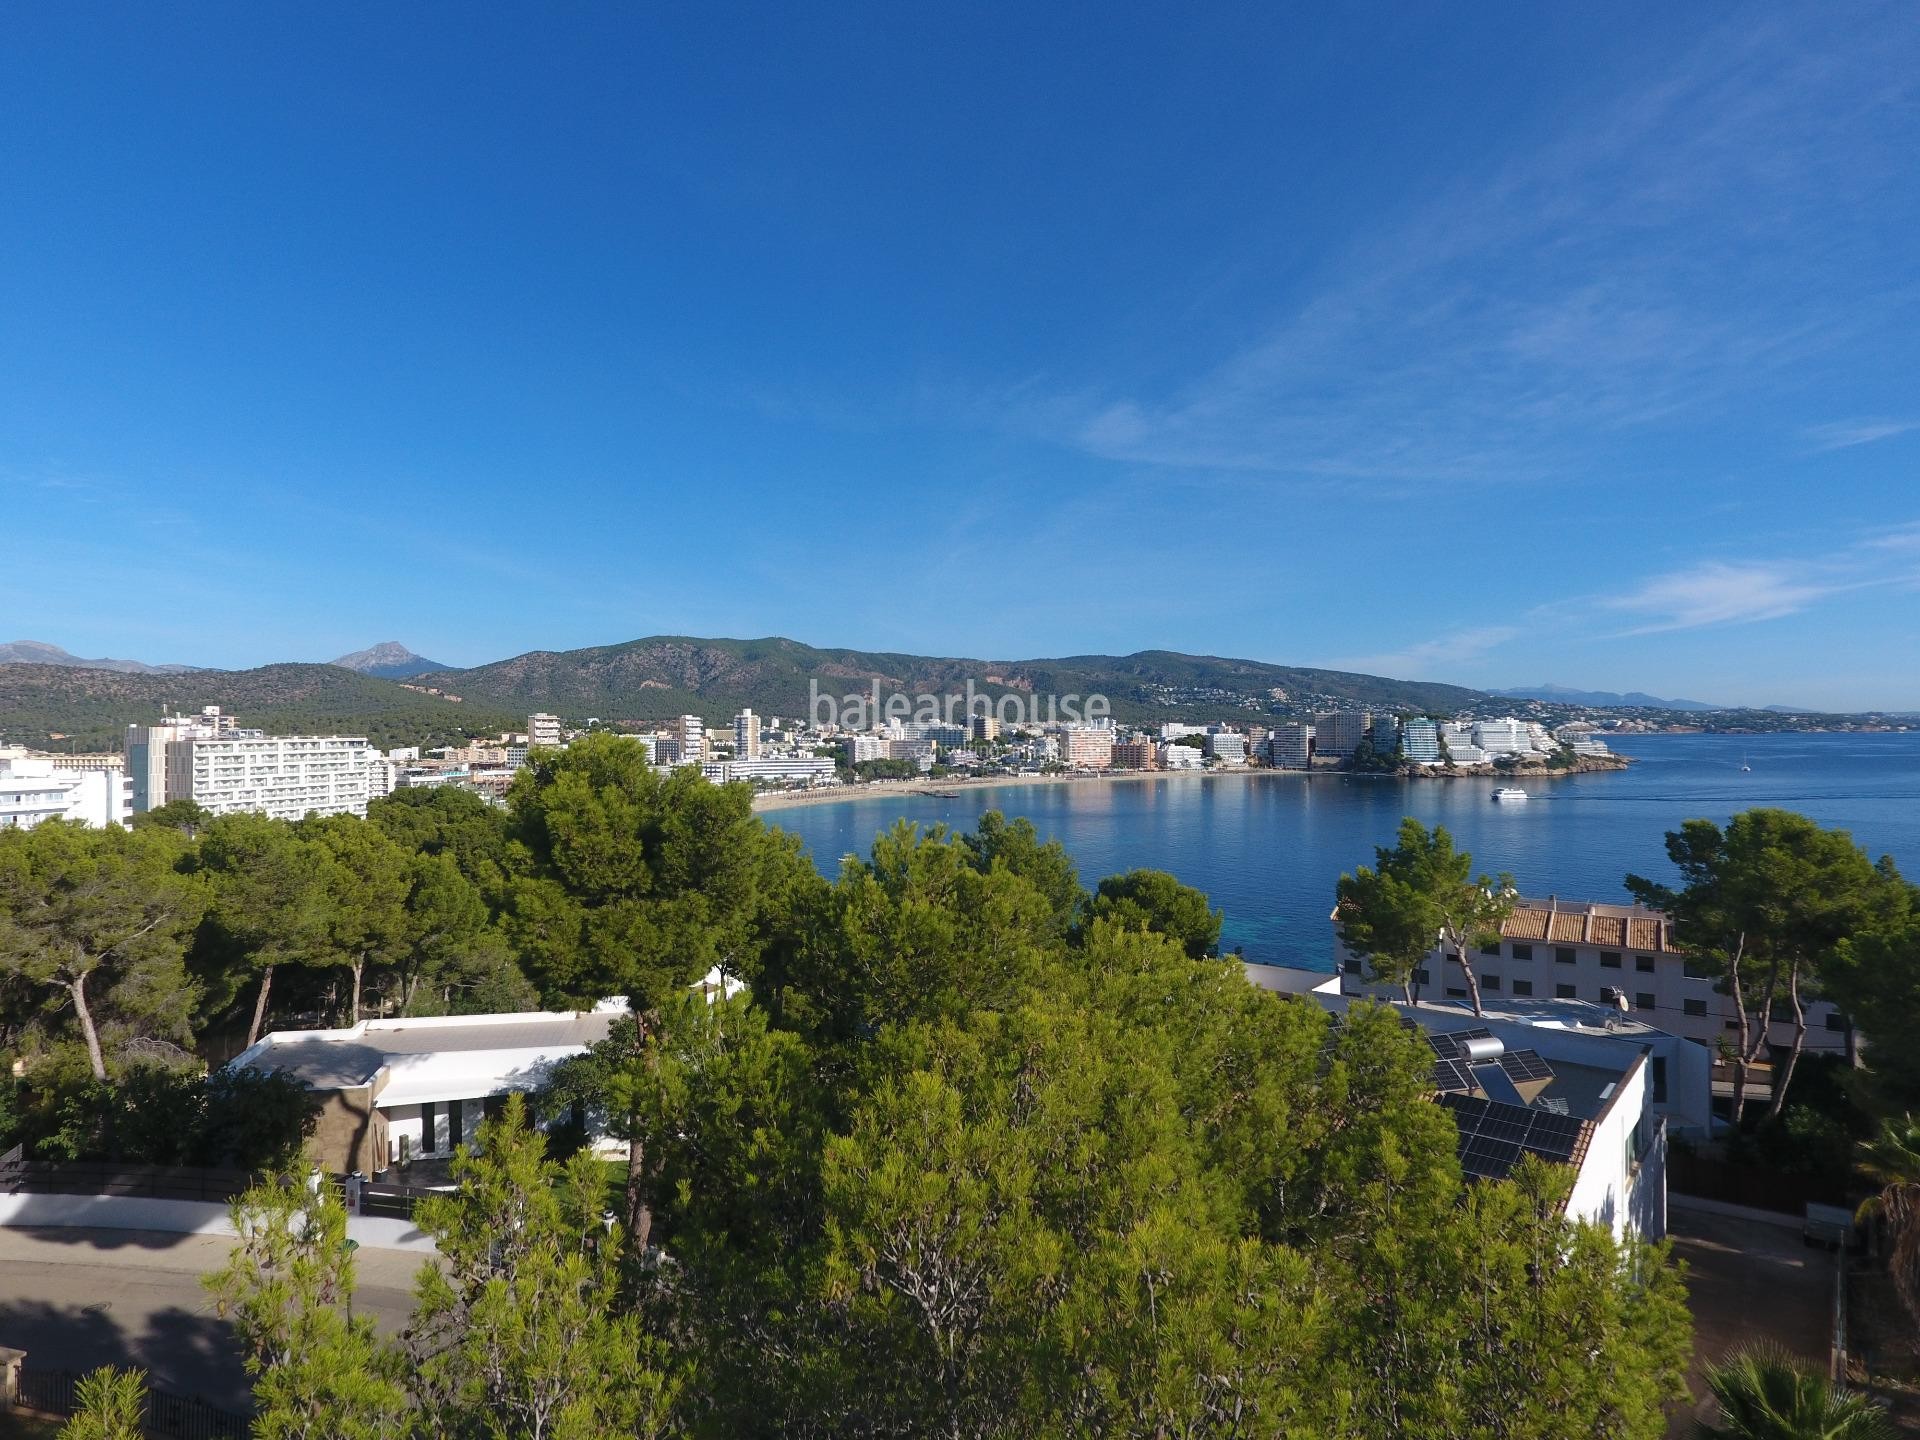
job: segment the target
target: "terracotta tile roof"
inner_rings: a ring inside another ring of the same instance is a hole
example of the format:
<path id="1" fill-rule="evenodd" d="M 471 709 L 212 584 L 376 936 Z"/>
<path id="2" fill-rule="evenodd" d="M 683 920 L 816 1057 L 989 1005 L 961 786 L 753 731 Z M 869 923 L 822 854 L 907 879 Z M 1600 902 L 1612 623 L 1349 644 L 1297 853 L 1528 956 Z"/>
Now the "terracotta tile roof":
<path id="1" fill-rule="evenodd" d="M 1627 923 L 1629 947 L 1637 950 L 1658 951 L 1664 948 L 1664 927 L 1658 920 L 1635 918 L 1629 918 Z"/>
<path id="2" fill-rule="evenodd" d="M 1626 943 L 1626 917 L 1595 914 L 1592 918 L 1591 943 L 1605 947 L 1624 947 Z"/>
<path id="3" fill-rule="evenodd" d="M 1584 939 L 1585 925 L 1585 915 L 1580 913 L 1558 912 L 1552 916 L 1549 938 L 1557 942 L 1570 943 L 1579 943 Z"/>
<path id="4" fill-rule="evenodd" d="M 1515 907 L 1501 927 L 1502 936 L 1524 940 L 1538 940 L 1546 937 L 1549 914 L 1546 910 Z"/>

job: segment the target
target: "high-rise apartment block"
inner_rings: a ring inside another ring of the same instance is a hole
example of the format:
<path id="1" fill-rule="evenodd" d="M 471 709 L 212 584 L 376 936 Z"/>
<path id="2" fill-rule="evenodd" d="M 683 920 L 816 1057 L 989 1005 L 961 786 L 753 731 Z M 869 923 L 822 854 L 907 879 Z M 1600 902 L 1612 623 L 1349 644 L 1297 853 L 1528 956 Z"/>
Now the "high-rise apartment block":
<path id="1" fill-rule="evenodd" d="M 1414 764 L 1439 764 L 1441 760 L 1440 743 L 1440 728 L 1437 722 L 1428 717 L 1415 717 L 1407 720 L 1401 725 L 1401 742 L 1404 758 Z"/>
<path id="2" fill-rule="evenodd" d="M 733 719 L 734 755 L 735 760 L 757 760 L 761 758 L 761 719 L 749 708 L 738 713 Z"/>
<path id="3" fill-rule="evenodd" d="M 1292 722 L 1276 726 L 1269 740 L 1269 761 L 1275 768 L 1304 770 L 1310 768 L 1316 733 L 1315 725 Z"/>
<path id="4" fill-rule="evenodd" d="M 1111 748 L 1111 767 L 1120 770 L 1150 770 L 1155 768 L 1155 746 L 1150 740 L 1117 742 Z"/>
<path id="5" fill-rule="evenodd" d="M 561 720 L 555 715 L 542 712 L 528 715 L 528 747 L 559 747 L 565 742 Z"/>
<path id="6" fill-rule="evenodd" d="M 1001 727 L 999 719 L 991 714 L 976 713 L 970 717 L 970 738 L 975 741 L 992 741 L 999 738 Z"/>
<path id="7" fill-rule="evenodd" d="M 680 744 L 680 763 L 700 763 L 706 759 L 707 751 L 705 721 L 698 715 L 681 715 L 670 724 L 669 731 Z"/>
<path id="8" fill-rule="evenodd" d="M 1114 730 L 1109 727 L 1085 725 L 1062 726 L 1059 732 L 1059 759 L 1070 768 L 1085 769 L 1106 769 L 1111 767 L 1114 743 Z"/>
<path id="9" fill-rule="evenodd" d="M 1339 758 L 1350 758 L 1366 736 L 1371 718 L 1366 712 L 1342 712 L 1322 713 L 1314 717 L 1315 749 L 1318 754 Z"/>

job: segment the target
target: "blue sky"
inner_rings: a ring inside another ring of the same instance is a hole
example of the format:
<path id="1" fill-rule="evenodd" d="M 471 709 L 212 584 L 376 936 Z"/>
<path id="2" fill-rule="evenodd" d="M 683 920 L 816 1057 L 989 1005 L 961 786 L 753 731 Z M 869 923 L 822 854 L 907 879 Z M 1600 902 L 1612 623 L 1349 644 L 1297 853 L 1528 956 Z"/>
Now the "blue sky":
<path id="1" fill-rule="evenodd" d="M 234 666 L 331 655 L 388 637 L 455 664 L 674 631 L 1005 658 L 1164 647 L 1493 685 L 1550 681 L 1733 701 L 1920 708 L 1920 33 L 1910 6 L 659 6 L 72 6 L 16 8 L 0 40 L 0 639 L 43 638 L 78 652 Z"/>

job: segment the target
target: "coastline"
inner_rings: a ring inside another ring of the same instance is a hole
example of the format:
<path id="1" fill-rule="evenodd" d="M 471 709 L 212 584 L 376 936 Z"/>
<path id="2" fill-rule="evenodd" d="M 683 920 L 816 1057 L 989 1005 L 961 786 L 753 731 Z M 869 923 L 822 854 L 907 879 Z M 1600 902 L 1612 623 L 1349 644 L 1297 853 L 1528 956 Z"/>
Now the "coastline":
<path id="1" fill-rule="evenodd" d="M 1503 775 L 1489 769 L 1449 771 L 1436 767 L 1404 772 L 1356 772 L 1327 767 L 1310 770 L 1259 768 L 1210 770 L 1128 770 L 1045 775 L 1027 774 L 1004 776 L 903 780 L 880 780 L 815 789 L 758 792 L 753 798 L 754 813 L 768 813 L 811 806 L 906 797 L 942 798 L 973 789 L 1044 785 L 1098 785 L 1141 780 L 1200 781 L 1226 778 L 1250 781 L 1304 781 L 1319 776 L 1376 780 L 1551 779 L 1575 774 L 1627 770 L 1626 757 L 1618 757 L 1623 763 L 1582 765 L 1559 770 L 1529 767 Z"/>

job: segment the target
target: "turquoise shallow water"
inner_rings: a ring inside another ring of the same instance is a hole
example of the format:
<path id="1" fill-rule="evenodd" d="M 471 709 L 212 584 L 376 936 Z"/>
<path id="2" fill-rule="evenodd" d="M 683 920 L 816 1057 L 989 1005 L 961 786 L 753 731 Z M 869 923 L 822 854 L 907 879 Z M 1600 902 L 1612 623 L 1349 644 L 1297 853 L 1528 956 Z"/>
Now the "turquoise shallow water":
<path id="1" fill-rule="evenodd" d="M 949 798 L 898 796 L 776 811 L 768 819 L 802 838 L 819 866 L 830 874 L 846 852 L 865 854 L 875 834 L 898 819 L 967 829 L 988 809 L 1028 817 L 1045 837 L 1061 839 L 1090 885 L 1103 875 L 1134 867 L 1162 868 L 1207 892 L 1225 913 L 1224 942 L 1256 960 L 1328 967 L 1330 942 L 1327 917 L 1339 873 L 1372 859 L 1373 846 L 1389 843 L 1403 814 L 1446 826 L 1488 872 L 1509 871 L 1528 894 L 1620 901 L 1626 872 L 1668 874 L 1661 836 L 1689 817 L 1725 818 L 1751 806 L 1779 806 L 1846 829 L 1874 856 L 1890 853 L 1908 876 L 1920 876 L 1920 732 L 1876 735 L 1652 736 L 1623 739 L 1614 747 L 1638 761 L 1630 770 L 1525 782 L 1532 798 L 1524 806 L 1492 803 L 1493 780 L 1385 781 L 1334 775 L 1139 779 L 1080 785 L 980 787 Z"/>

